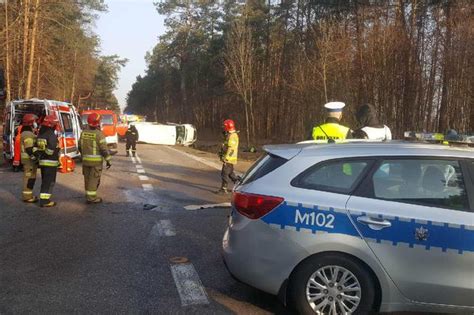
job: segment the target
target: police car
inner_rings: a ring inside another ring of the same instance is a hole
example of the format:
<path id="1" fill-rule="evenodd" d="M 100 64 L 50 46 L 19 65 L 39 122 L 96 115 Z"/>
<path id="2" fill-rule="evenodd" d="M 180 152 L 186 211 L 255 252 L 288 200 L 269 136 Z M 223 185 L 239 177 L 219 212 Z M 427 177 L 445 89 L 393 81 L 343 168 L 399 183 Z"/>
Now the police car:
<path id="1" fill-rule="evenodd" d="M 474 148 L 392 141 L 386 143 L 304 144 L 269 146 L 265 148 L 266 154 L 255 163 L 233 192 L 232 212 L 223 241 L 224 261 L 231 274 L 243 282 L 269 293 L 278 295 L 293 306 L 300 314 L 338 314 L 397 311 L 474 312 Z"/>

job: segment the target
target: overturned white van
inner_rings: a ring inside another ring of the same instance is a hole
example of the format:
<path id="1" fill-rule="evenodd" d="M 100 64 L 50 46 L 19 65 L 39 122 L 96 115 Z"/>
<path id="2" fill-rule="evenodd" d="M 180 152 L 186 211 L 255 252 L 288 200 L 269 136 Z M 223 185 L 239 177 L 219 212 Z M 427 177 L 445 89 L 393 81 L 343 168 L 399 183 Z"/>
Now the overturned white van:
<path id="1" fill-rule="evenodd" d="M 139 142 L 152 144 L 171 145 L 177 145 L 190 146 L 197 140 L 197 132 L 195 127 L 190 124 L 163 124 L 151 122 L 135 122 L 131 123 L 136 127 L 139 134 Z"/>

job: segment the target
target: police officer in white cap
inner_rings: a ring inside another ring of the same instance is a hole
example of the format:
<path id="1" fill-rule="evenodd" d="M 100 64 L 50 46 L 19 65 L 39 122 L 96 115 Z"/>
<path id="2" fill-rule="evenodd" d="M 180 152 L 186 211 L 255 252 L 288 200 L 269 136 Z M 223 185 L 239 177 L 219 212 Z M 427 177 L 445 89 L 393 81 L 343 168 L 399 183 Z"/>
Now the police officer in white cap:
<path id="1" fill-rule="evenodd" d="M 352 133 L 351 129 L 347 127 L 340 124 L 340 120 L 342 119 L 342 111 L 346 104 L 342 102 L 330 102 L 324 105 L 327 111 L 327 117 L 324 124 L 320 125 L 314 127 L 312 131 L 312 140 L 342 140 L 352 138 Z"/>

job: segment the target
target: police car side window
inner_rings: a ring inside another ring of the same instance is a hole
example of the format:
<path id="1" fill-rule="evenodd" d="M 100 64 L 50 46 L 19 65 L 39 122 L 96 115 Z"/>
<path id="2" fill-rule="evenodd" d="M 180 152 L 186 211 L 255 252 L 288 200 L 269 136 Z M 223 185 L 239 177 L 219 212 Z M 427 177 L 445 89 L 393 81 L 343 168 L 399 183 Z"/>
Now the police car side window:
<path id="1" fill-rule="evenodd" d="M 352 191 L 360 180 L 362 176 L 366 171 L 371 163 L 371 161 L 363 160 L 338 160 L 321 163 L 311 167 L 298 176 L 291 182 L 292 186 L 301 188 L 346 194 Z"/>
<path id="2" fill-rule="evenodd" d="M 410 159 L 384 160 L 375 172 L 372 178 L 373 190 L 373 194 L 375 198 L 407 203 L 460 210 L 469 210 L 469 205 L 467 191 L 459 162 L 450 160 Z"/>

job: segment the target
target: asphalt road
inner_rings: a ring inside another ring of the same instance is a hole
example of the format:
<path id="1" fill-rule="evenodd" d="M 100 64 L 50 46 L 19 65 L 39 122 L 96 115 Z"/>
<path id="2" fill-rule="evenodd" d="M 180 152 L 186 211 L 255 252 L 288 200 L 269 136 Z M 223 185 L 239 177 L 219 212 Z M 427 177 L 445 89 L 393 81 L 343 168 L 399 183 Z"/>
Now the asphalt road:
<path id="1" fill-rule="evenodd" d="M 80 164 L 74 174 L 59 174 L 53 197 L 59 206 L 44 210 L 35 205 L 24 204 L 20 200 L 22 175 L 0 167 L 0 314 L 35 313 L 152 313 L 241 314 L 288 313 L 275 297 L 249 287 L 236 281 L 227 272 L 221 259 L 221 242 L 230 209 L 226 208 L 195 210 L 185 210 L 184 206 L 229 202 L 230 197 L 213 194 L 219 185 L 219 171 L 215 168 L 217 161 L 209 156 L 200 157 L 201 161 L 194 160 L 184 150 L 160 146 L 139 145 L 139 160 L 124 157 L 123 149 L 114 157 L 112 168 L 104 173 L 99 191 L 105 202 L 99 205 L 87 205 L 84 198 L 83 181 Z"/>

